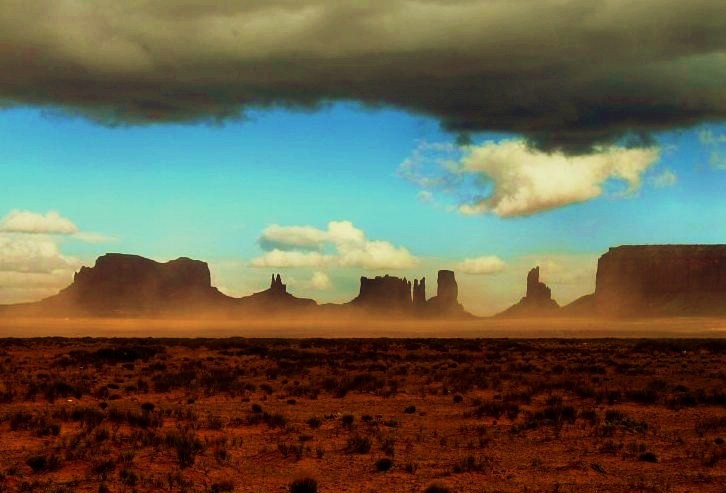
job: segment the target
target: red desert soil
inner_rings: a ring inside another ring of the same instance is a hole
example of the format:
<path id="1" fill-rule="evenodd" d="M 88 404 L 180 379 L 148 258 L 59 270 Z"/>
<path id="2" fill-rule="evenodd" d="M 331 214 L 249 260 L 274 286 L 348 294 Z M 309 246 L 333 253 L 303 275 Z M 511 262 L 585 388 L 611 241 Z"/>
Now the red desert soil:
<path id="1" fill-rule="evenodd" d="M 434 482 L 454 492 L 725 492 L 726 488 L 726 340 L 388 339 L 43 339 L 0 339 L 0 491 L 75 492 L 187 491 L 192 492 L 288 492 L 294 478 L 314 477 L 320 492 L 422 492 Z"/>

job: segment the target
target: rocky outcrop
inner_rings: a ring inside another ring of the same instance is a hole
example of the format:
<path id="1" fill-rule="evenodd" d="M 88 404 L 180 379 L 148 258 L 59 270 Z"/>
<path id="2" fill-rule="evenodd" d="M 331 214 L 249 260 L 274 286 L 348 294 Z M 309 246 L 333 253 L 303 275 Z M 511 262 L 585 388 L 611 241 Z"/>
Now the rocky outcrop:
<path id="1" fill-rule="evenodd" d="M 437 278 L 437 295 L 428 300 L 424 312 L 426 316 L 434 318 L 446 318 L 450 317 L 454 318 L 469 317 L 470 315 L 464 310 L 462 305 L 458 301 L 458 286 L 456 281 L 454 272 L 449 270 L 439 270 Z"/>
<path id="2" fill-rule="evenodd" d="M 396 312 L 407 313 L 411 311 L 412 307 L 411 282 L 404 278 L 400 278 L 386 275 L 384 276 L 378 276 L 372 279 L 364 277 L 360 277 L 360 288 L 359 295 L 350 304 L 378 312 Z"/>
<path id="3" fill-rule="evenodd" d="M 284 314 L 296 312 L 303 310 L 310 310 L 318 305 L 313 299 L 298 298 L 287 292 L 287 287 L 282 281 L 280 273 L 271 275 L 271 283 L 268 289 L 240 299 L 236 300 L 237 305 L 243 309 L 245 313 L 266 314 Z"/>
<path id="4" fill-rule="evenodd" d="M 298 298 L 288 292 L 280 274 L 272 274 L 269 289 L 241 298 L 229 297 L 212 286 L 209 268 L 206 263 L 188 258 L 181 258 L 164 263 L 133 255 L 111 253 L 98 258 L 93 267 L 82 267 L 74 277 L 73 283 L 58 294 L 39 302 L 0 307 L 1 314 L 15 316 L 51 316 L 145 317 L 171 316 L 243 318 L 249 316 L 286 316 L 303 311 L 311 315 L 352 316 L 381 314 L 387 316 L 431 318 L 471 318 L 458 301 L 458 286 L 453 271 L 441 270 L 438 274 L 437 295 L 427 300 L 425 278 L 413 281 L 388 275 L 372 278 L 361 277 L 359 295 L 349 303 L 341 305 L 330 304 L 320 307 L 314 300 Z"/>
<path id="5" fill-rule="evenodd" d="M 528 271 L 527 280 L 526 294 L 519 302 L 500 314 L 500 316 L 513 317 L 530 317 L 551 316 L 559 314 L 560 308 L 556 301 L 552 300 L 550 288 L 540 281 L 540 270 L 538 266 Z"/>
<path id="6" fill-rule="evenodd" d="M 287 285 L 283 284 L 281 279 L 281 275 L 278 273 L 277 275 L 273 274 L 271 276 L 271 284 L 269 290 L 273 293 L 277 295 L 283 295 L 287 293 Z"/>
<path id="7" fill-rule="evenodd" d="M 415 279 L 413 286 L 413 304 L 415 310 L 425 306 L 427 301 L 426 299 L 426 295 L 425 276 L 420 281 Z"/>
<path id="8" fill-rule="evenodd" d="M 719 315 L 726 314 L 726 245 L 630 245 L 611 248 L 598 261 L 595 294 L 590 303 L 592 312 L 604 316 L 632 316 Z"/>
<path id="9" fill-rule="evenodd" d="M 427 300 L 425 278 L 411 282 L 404 278 L 393 277 L 388 275 L 371 279 L 361 276 L 360 294 L 348 305 L 355 308 L 365 309 L 367 313 L 417 317 L 422 318 L 464 318 L 471 317 L 458 301 L 458 288 L 453 271 L 441 270 L 438 274 L 437 295 Z M 334 309 L 328 306 L 328 310 Z"/>
<path id="10" fill-rule="evenodd" d="M 110 253 L 98 258 L 93 267 L 83 267 L 75 274 L 73 283 L 56 295 L 36 303 L 29 303 L 6 308 L 5 312 L 12 315 L 129 317 L 148 316 L 164 316 L 243 317 L 251 315 L 282 316 L 292 312 L 317 306 L 314 300 L 297 298 L 289 293 L 279 274 L 272 276 L 270 288 L 247 297 L 237 298 L 226 296 L 211 285 L 211 277 L 208 265 L 204 262 L 187 258 L 181 258 L 164 263 L 133 255 Z"/>
<path id="11" fill-rule="evenodd" d="M 228 298 L 211 285 L 211 277 L 207 263 L 187 258 L 181 258 L 164 263 L 157 262 L 140 256 L 111 253 L 98 258 L 93 267 L 83 267 L 75 274 L 73 283 L 58 294 L 41 302 L 48 309 L 54 309 L 64 312 L 78 312 L 90 315 L 123 316 L 128 315 L 161 313 L 182 308 L 192 310 L 204 306 L 224 303 Z"/>

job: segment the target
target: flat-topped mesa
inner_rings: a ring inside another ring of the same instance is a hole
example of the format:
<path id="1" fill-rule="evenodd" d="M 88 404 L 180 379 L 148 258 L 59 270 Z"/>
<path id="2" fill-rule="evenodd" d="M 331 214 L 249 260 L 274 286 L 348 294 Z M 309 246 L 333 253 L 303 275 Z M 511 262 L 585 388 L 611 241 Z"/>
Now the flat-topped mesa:
<path id="1" fill-rule="evenodd" d="M 163 264 L 140 256 L 114 253 L 109 253 L 98 258 L 93 267 L 83 267 L 75 274 L 73 283 L 58 294 L 46 300 L 47 303 L 89 313 L 119 314 L 150 313 L 165 311 L 173 307 L 196 304 L 204 304 L 226 298 L 211 286 L 211 277 L 207 263 L 183 257 Z"/>
<path id="2" fill-rule="evenodd" d="M 614 316 L 726 315 L 726 245 L 716 245 L 628 245 L 611 248 L 599 258 L 594 299 L 594 311 L 599 315 Z"/>
<path id="3" fill-rule="evenodd" d="M 519 303 L 512 306 L 500 314 L 500 316 L 515 317 L 544 316 L 549 316 L 556 315 L 560 312 L 560 308 L 558 304 L 551 296 L 551 289 L 540 281 L 540 268 L 537 266 L 528 272 L 527 279 L 526 293 Z"/>
<path id="4" fill-rule="evenodd" d="M 412 306 L 411 287 L 411 282 L 404 278 L 400 278 L 386 275 L 384 276 L 377 276 L 372 279 L 364 277 L 360 277 L 360 289 L 359 294 L 355 299 L 351 301 L 351 304 L 377 311 L 388 311 L 405 312 L 410 311 Z"/>

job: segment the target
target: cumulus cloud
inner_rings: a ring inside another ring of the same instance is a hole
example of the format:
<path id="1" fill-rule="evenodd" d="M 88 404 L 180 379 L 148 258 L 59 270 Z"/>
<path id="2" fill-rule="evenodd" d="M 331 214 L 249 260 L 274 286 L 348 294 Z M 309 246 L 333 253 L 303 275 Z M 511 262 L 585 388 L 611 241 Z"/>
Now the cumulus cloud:
<path id="1" fill-rule="evenodd" d="M 718 133 L 706 128 L 698 133 L 700 143 L 708 150 L 709 156 L 709 164 L 714 167 L 720 169 L 726 169 L 726 133 Z"/>
<path id="2" fill-rule="evenodd" d="M 74 272 L 81 266 L 79 260 L 63 253 L 59 247 L 63 238 L 73 238 L 86 242 L 93 243 L 112 240 L 113 238 L 100 234 L 80 231 L 74 222 L 55 211 L 41 213 L 25 210 L 12 210 L 0 220 L 0 303 L 10 303 L 26 301 L 34 301 L 53 294 L 70 283 Z"/>
<path id="3" fill-rule="evenodd" d="M 50 211 L 45 214 L 24 210 L 13 210 L 0 220 L 0 232 L 24 233 L 29 234 L 48 234 L 71 235 L 79 232 L 78 227 L 70 220 L 62 216 L 57 211 Z"/>
<path id="4" fill-rule="evenodd" d="M 495 274 L 504 271 L 506 263 L 496 256 L 480 256 L 482 257 L 470 258 L 465 259 L 456 265 L 456 270 L 466 274 L 479 275 L 484 275 Z"/>
<path id="5" fill-rule="evenodd" d="M 258 242 L 264 248 L 269 248 L 267 252 L 251 261 L 250 265 L 254 267 L 320 267 L 327 266 L 356 267 L 373 270 L 387 268 L 408 268 L 416 265 L 417 259 L 406 248 L 397 246 L 385 241 L 367 239 L 364 231 L 356 227 L 349 221 L 331 221 L 325 230 L 307 226 L 288 226 L 272 225 L 264 230 Z"/>
<path id="6" fill-rule="evenodd" d="M 332 261 L 332 256 L 322 254 L 318 252 L 305 252 L 290 250 L 274 249 L 254 259 L 249 263 L 253 267 L 263 268 L 272 267 L 278 267 L 282 268 L 289 267 L 319 267 L 328 264 Z"/>
<path id="7" fill-rule="evenodd" d="M 669 169 L 665 169 L 658 174 L 651 177 L 651 183 L 654 187 L 659 188 L 663 188 L 673 186 L 677 183 L 678 179 L 676 173 Z"/>
<path id="8" fill-rule="evenodd" d="M 0 235 L 0 272 L 37 273 L 50 273 L 57 270 L 71 269 L 78 263 L 72 258 L 62 255 L 56 242 L 52 239 L 44 237 L 30 237 L 23 235 Z"/>
<path id="9" fill-rule="evenodd" d="M 165 121 L 218 120 L 241 115 L 247 108 L 280 105 L 307 109 L 335 100 L 392 106 L 437 117 L 448 129 L 464 132 L 491 130 L 521 133 L 542 149 L 561 149 L 574 154 L 611 141 L 629 132 L 647 142 L 647 132 L 722 119 L 726 113 L 723 82 L 726 77 L 726 18 L 719 0 L 566 1 L 554 0 L 482 1 L 460 0 L 339 0 L 212 2 L 205 0 L 117 2 L 110 0 L 87 2 L 60 0 L 10 1 L 0 3 L 0 101 L 7 105 L 28 104 L 59 108 L 109 124 L 134 124 Z"/>
<path id="10" fill-rule="evenodd" d="M 309 284 L 312 289 L 319 290 L 326 290 L 331 288 L 332 284 L 331 280 L 325 272 L 317 271 L 312 274 Z"/>
<path id="11" fill-rule="evenodd" d="M 433 163 L 418 159 L 405 161 L 402 165 L 404 177 L 420 185 L 427 184 L 457 195 L 460 212 L 464 214 L 492 213 L 501 217 L 524 216 L 603 196 L 608 185 L 613 181 L 623 183 L 626 187 L 617 194 L 623 196 L 635 193 L 640 188 L 643 174 L 658 161 L 661 152 L 657 147 L 631 148 L 612 146 L 598 148 L 588 155 L 571 156 L 561 152 L 545 152 L 529 146 L 525 141 L 514 139 L 462 147 L 457 153 L 453 151 L 448 159 L 439 158 Z"/>

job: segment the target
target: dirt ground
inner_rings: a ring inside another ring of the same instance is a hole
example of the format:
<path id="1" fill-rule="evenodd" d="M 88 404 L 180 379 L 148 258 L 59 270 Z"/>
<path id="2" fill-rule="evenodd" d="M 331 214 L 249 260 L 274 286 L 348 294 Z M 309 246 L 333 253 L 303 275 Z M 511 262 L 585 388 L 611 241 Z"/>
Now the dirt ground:
<path id="1" fill-rule="evenodd" d="M 292 480 L 308 477 L 316 479 L 320 493 L 422 492 L 435 483 L 448 492 L 726 492 L 726 339 L 707 339 L 165 339 L 37 338 L 0 340 L 0 491 L 75 492 L 189 491 L 202 492 L 289 492 Z"/>

